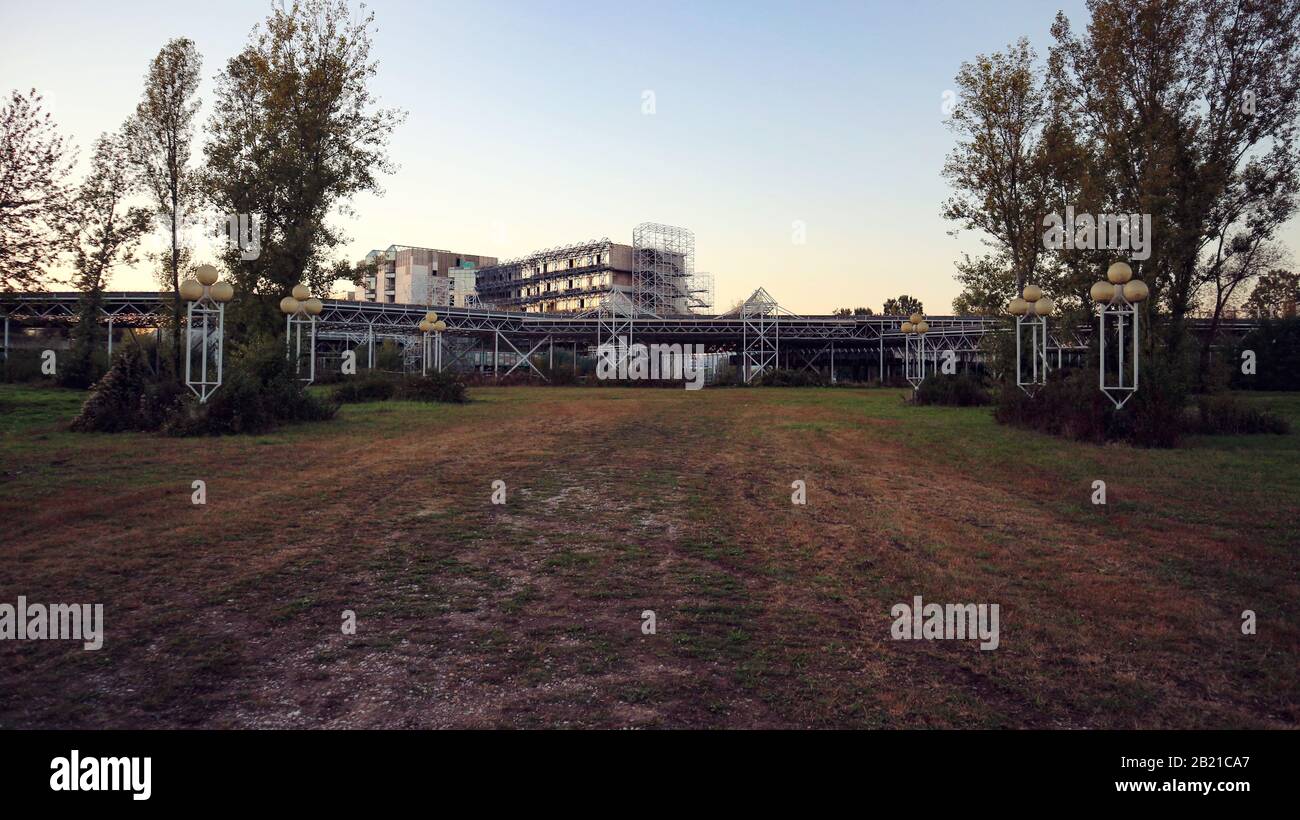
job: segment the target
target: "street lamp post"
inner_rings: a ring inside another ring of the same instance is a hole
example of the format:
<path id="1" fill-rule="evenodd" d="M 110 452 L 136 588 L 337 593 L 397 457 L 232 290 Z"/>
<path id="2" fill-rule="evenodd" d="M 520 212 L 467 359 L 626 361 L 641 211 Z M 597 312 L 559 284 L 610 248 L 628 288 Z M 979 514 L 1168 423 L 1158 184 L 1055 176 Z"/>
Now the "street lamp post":
<path id="1" fill-rule="evenodd" d="M 928 322 L 924 318 L 920 312 L 911 314 L 908 321 L 903 322 L 900 329 L 904 333 L 905 347 L 904 357 L 905 375 L 915 392 L 926 377 L 925 370 L 925 353 L 924 336 L 929 330 Z M 914 346 L 916 351 L 915 363 L 913 361 L 912 350 Z"/>
<path id="2" fill-rule="evenodd" d="M 280 308 L 286 315 L 286 356 L 294 362 L 296 374 L 301 372 L 301 361 L 303 350 L 304 328 L 308 337 L 308 354 L 309 362 L 308 377 L 299 379 L 309 384 L 314 381 L 316 338 L 316 317 L 322 312 L 323 304 L 319 299 L 311 297 L 309 289 L 303 283 L 293 286 L 292 295 L 284 297 L 280 303 Z"/>
<path id="3" fill-rule="evenodd" d="M 182 282 L 179 289 L 180 296 L 188 302 L 187 313 L 185 379 L 187 387 L 204 403 L 223 383 L 224 305 L 233 298 L 233 287 L 227 282 L 218 282 L 218 270 L 212 265 L 201 265 L 195 271 L 195 276 Z"/>
<path id="4" fill-rule="evenodd" d="M 1137 392 L 1139 384 L 1140 349 L 1138 305 L 1149 297 L 1149 287 L 1141 280 L 1133 279 L 1133 272 L 1126 262 L 1114 262 L 1107 270 L 1107 281 L 1098 281 L 1091 287 L 1090 296 L 1098 304 L 1099 326 L 1099 388 L 1119 410 Z M 1107 332 L 1108 318 L 1118 338 L 1115 373 L 1113 379 L 1107 365 Z"/>
<path id="5" fill-rule="evenodd" d="M 431 343 L 435 364 L 435 370 L 440 373 L 442 369 L 442 347 L 441 336 L 447 327 L 445 322 L 439 319 L 435 311 L 429 311 L 424 318 L 419 322 L 418 327 L 423 334 L 422 375 L 427 375 L 427 365 L 430 357 Z M 430 339 L 430 333 L 434 334 L 433 340 Z"/>
<path id="6" fill-rule="evenodd" d="M 1008 310 L 1016 319 L 1016 382 L 1018 387 L 1028 395 L 1033 396 L 1046 382 L 1048 368 L 1047 347 L 1047 318 L 1054 308 L 1054 304 L 1050 297 L 1045 296 L 1037 285 L 1027 285 L 1021 295 L 1009 303 Z M 1030 367 L 1026 368 L 1023 361 L 1023 354 L 1027 346 L 1031 359 Z M 1025 330 L 1029 332 L 1029 345 L 1024 345 L 1023 338 Z"/>

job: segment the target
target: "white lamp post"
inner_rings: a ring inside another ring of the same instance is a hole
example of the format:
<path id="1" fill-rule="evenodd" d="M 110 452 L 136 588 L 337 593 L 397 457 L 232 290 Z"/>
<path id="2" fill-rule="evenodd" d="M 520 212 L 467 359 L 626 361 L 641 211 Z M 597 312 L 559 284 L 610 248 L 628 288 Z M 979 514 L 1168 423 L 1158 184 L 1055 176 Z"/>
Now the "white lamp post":
<path id="1" fill-rule="evenodd" d="M 1149 297 L 1149 289 L 1143 281 L 1134 279 L 1130 266 L 1122 261 L 1110 265 L 1107 271 L 1107 281 L 1098 281 L 1091 287 L 1090 296 L 1098 304 L 1099 326 L 1099 385 L 1102 392 L 1110 399 L 1118 410 L 1138 391 L 1140 355 L 1139 322 L 1138 304 Z M 1118 339 L 1115 373 L 1113 377 L 1107 370 L 1107 333 L 1108 317 L 1115 330 Z"/>
<path id="2" fill-rule="evenodd" d="M 908 321 L 903 322 L 900 328 L 905 337 L 905 353 L 904 357 L 905 375 L 915 392 L 926 377 L 925 372 L 925 357 L 924 336 L 929 330 L 928 321 L 918 312 L 911 314 Z M 913 363 L 912 350 L 915 345 L 916 359 Z"/>
<path id="3" fill-rule="evenodd" d="M 185 379 L 187 387 L 204 403 L 222 384 L 223 370 L 224 307 L 233 297 L 233 287 L 227 282 L 218 282 L 218 271 L 213 265 L 201 265 L 195 271 L 195 277 L 181 282 L 179 295 L 188 302 L 187 313 Z"/>
<path id="4" fill-rule="evenodd" d="M 432 341 L 436 372 L 442 372 L 442 350 L 441 335 L 446 329 L 446 323 L 438 318 L 436 312 L 430 310 L 423 319 L 419 322 L 418 327 L 423 334 L 422 375 L 427 375 L 427 364 L 430 357 L 431 342 L 430 333 L 435 334 Z"/>
<path id="5" fill-rule="evenodd" d="M 1017 386 L 1031 397 L 1045 384 L 1048 369 L 1047 346 L 1047 317 L 1055 307 L 1051 298 L 1043 295 L 1041 289 L 1035 285 L 1029 285 L 1024 288 L 1022 295 L 1009 302 L 1008 310 L 1016 319 L 1016 342 Z M 1028 347 L 1032 364 L 1026 369 L 1023 362 L 1023 351 Z M 1025 345 L 1022 340 L 1025 331 L 1029 332 L 1029 344 Z"/>
<path id="6" fill-rule="evenodd" d="M 316 317 L 322 312 L 323 304 L 319 299 L 310 296 L 310 291 L 304 284 L 297 284 L 292 290 L 292 295 L 284 297 L 280 303 L 280 308 L 286 315 L 286 355 L 294 361 L 296 374 L 301 372 L 301 361 L 303 350 L 304 326 L 307 330 L 309 341 L 309 362 L 308 377 L 299 379 L 309 384 L 314 381 L 316 334 Z"/>

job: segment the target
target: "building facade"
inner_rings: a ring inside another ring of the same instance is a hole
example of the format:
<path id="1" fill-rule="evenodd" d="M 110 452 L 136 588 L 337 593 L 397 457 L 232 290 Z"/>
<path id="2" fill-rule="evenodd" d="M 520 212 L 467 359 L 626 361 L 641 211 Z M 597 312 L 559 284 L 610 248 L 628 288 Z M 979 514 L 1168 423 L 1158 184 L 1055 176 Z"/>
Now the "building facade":
<path id="1" fill-rule="evenodd" d="M 419 304 L 431 306 L 463 305 L 474 294 L 478 269 L 494 267 L 498 261 L 496 257 L 401 245 L 392 245 L 384 250 L 374 250 L 367 254 L 365 261 L 374 269 L 365 275 L 355 292 L 357 301 L 408 304 Z"/>
<path id="2" fill-rule="evenodd" d="M 499 308 L 537 312 L 581 312 L 595 308 L 606 295 L 617 290 L 630 296 L 633 288 L 632 247 L 602 239 L 545 250 L 479 270 L 477 280 L 479 300 Z"/>

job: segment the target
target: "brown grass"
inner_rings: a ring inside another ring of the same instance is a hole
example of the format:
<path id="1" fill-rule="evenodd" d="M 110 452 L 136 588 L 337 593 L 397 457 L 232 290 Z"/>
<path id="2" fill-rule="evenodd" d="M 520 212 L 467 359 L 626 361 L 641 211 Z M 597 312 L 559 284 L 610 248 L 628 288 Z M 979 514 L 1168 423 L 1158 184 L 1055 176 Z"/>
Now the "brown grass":
<path id="1" fill-rule="evenodd" d="M 0 496 L 0 601 L 103 602 L 107 624 L 104 650 L 89 653 L 69 642 L 0 642 L 0 725 L 8 727 L 295 727 L 700 726 L 741 727 L 1291 727 L 1296 723 L 1297 589 L 1294 506 L 1261 511 L 1283 535 L 1256 539 L 1236 529 L 1180 523 L 1197 499 L 1165 499 L 1158 516 L 1125 504 L 1091 507 L 1087 482 L 1058 464 L 1102 461 L 1098 448 L 1027 437 L 1061 455 L 1008 470 L 1005 453 L 982 462 L 953 456 L 914 435 L 943 436 L 944 412 L 983 426 L 988 410 L 898 409 L 892 391 L 703 390 L 475 389 L 476 402 L 459 408 L 398 403 L 346 407 L 340 419 L 254 439 L 171 440 L 145 436 L 76 436 L 51 423 L 6 433 Z M 890 607 L 920 594 L 929 602 L 1000 603 L 1001 648 L 983 653 L 970 641 L 892 641 Z M 1149 484 L 1115 474 L 1109 492 L 1141 506 L 1157 503 Z M 1248 519 L 1257 495 L 1217 496 L 1226 520 Z M 1154 454 L 1122 448 L 1114 456 L 1140 475 Z M 1260 634 L 1243 637 L 1238 626 L 1244 608 L 1259 612 Z M 207 481 L 209 505 L 190 505 L 190 481 Z M 808 482 L 808 506 L 789 503 L 794 479 Z M 340 612 L 356 611 L 357 635 L 340 634 Z M 494 479 L 508 483 L 507 505 L 489 503 Z M 657 612 L 658 634 L 641 634 L 643 609 Z"/>

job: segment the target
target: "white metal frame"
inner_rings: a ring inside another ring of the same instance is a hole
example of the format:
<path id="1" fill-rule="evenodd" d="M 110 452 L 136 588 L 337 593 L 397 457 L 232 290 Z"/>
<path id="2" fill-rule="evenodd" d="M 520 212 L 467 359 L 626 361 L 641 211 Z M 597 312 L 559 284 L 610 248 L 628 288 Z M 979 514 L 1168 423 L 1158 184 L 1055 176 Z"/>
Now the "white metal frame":
<path id="1" fill-rule="evenodd" d="M 316 352 L 316 317 L 300 310 L 296 313 L 287 315 L 286 320 L 286 354 L 294 363 L 296 375 L 302 372 L 301 361 L 303 353 L 303 335 L 304 325 L 308 327 L 309 341 L 309 348 L 308 355 L 309 361 L 308 376 L 304 378 L 299 376 L 299 380 L 309 384 L 314 383 Z"/>
<path id="2" fill-rule="evenodd" d="M 913 332 L 904 334 L 905 347 L 904 354 L 905 377 L 915 392 L 926 379 L 925 358 L 925 333 Z M 915 362 L 912 353 L 914 346 L 916 351 Z"/>
<path id="3" fill-rule="evenodd" d="M 204 287 L 204 295 L 199 300 L 188 303 L 187 311 L 185 381 L 187 386 L 199 399 L 200 403 L 205 403 L 221 385 L 223 380 L 224 314 L 224 304 L 216 302 L 208 294 L 208 289 Z M 196 340 L 195 329 L 200 330 L 197 340 L 199 349 L 198 378 L 195 378 L 194 367 Z M 215 351 L 209 357 L 209 349 Z"/>
<path id="4" fill-rule="evenodd" d="M 1047 333 L 1047 317 L 1025 314 L 1016 317 L 1016 385 L 1029 396 L 1033 396 L 1045 385 L 1049 367 Z M 1027 329 L 1030 335 L 1030 344 L 1031 366 L 1026 368 L 1023 359 L 1024 344 L 1022 340 L 1023 334 Z M 1029 379 L 1025 380 L 1026 370 L 1029 370 Z M 1033 310 L 1032 302 L 1028 309 Z"/>
<path id="5" fill-rule="evenodd" d="M 1116 286 L 1112 300 L 1099 306 L 1099 387 L 1118 409 L 1122 409 L 1127 402 L 1138 391 L 1140 370 L 1140 345 L 1138 304 L 1129 302 L 1124 296 L 1122 286 Z M 1118 349 L 1114 381 L 1110 380 L 1107 365 L 1107 315 L 1111 317 L 1117 335 Z M 1126 338 L 1125 330 L 1131 316 L 1131 331 Z M 1129 377 L 1126 381 L 1126 351 L 1128 355 Z"/>

